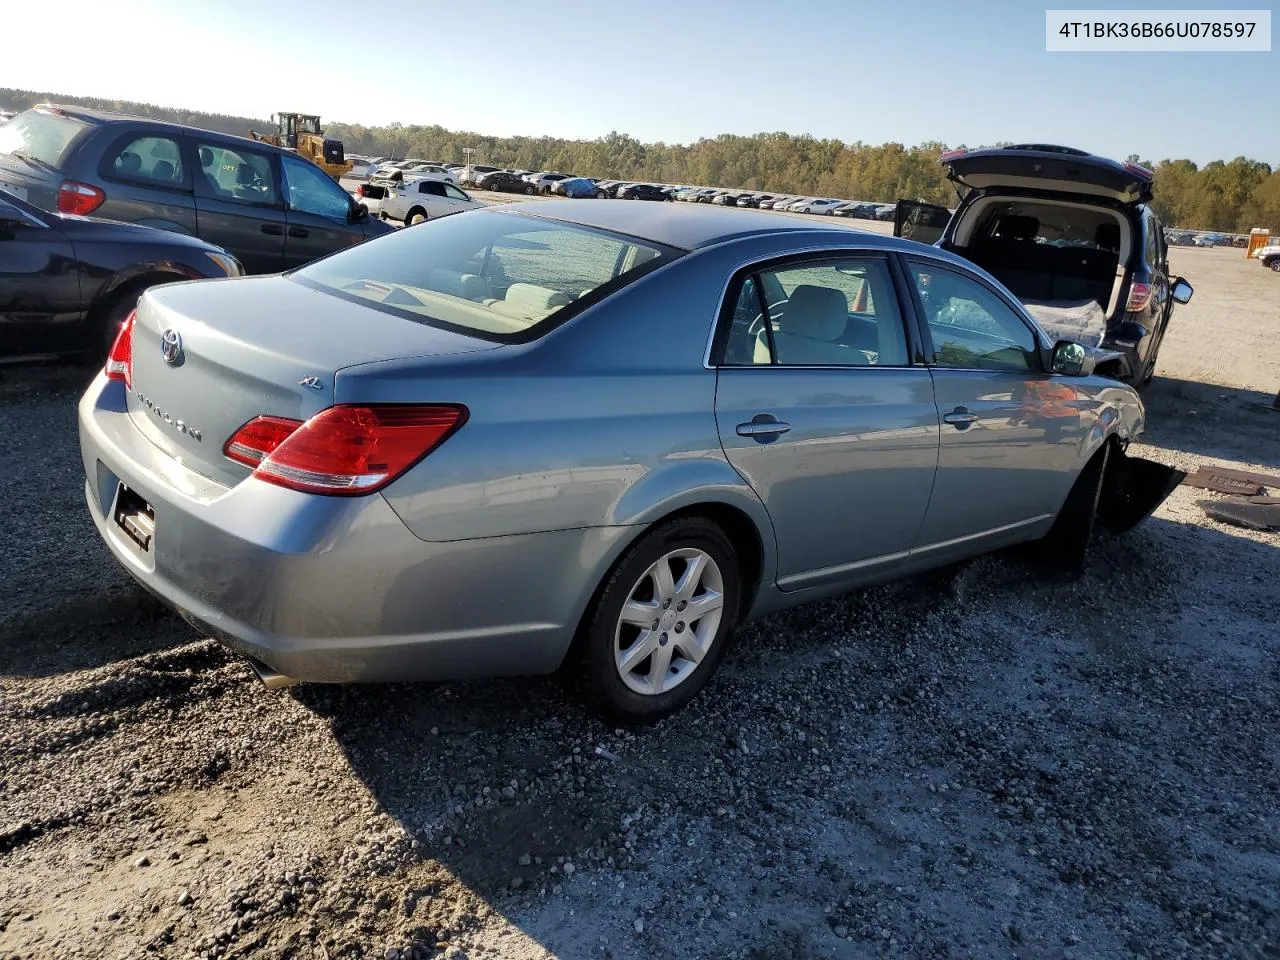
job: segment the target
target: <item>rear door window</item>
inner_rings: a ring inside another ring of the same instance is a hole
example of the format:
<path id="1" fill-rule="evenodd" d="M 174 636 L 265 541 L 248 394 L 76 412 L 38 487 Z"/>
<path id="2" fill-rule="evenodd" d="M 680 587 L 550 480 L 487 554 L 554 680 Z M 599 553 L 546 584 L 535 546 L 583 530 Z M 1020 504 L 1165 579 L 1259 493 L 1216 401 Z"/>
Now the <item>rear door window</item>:
<path id="1" fill-rule="evenodd" d="M 233 148 L 196 140 L 197 155 L 200 163 L 200 193 L 221 200 L 249 205 L 280 207 L 280 197 L 270 157 L 265 154 L 237 147 Z"/>
<path id="2" fill-rule="evenodd" d="M 158 186 L 180 188 L 189 187 L 178 141 L 172 138 L 149 134 L 142 136 L 128 137 L 116 142 L 105 158 L 107 166 L 105 175 L 115 179 L 138 181 Z"/>
<path id="3" fill-rule="evenodd" d="M 788 366 L 900 366 L 908 363 L 904 328 L 886 262 L 877 258 L 853 256 L 826 262 L 801 264 L 751 275 L 742 283 L 726 345 L 725 364 L 778 364 Z"/>

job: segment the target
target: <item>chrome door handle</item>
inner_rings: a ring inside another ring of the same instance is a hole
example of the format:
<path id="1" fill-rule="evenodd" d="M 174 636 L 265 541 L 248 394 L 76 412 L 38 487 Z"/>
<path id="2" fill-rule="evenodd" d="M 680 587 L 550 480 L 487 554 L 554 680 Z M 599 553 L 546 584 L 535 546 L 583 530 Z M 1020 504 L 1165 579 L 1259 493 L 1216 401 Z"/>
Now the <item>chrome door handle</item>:
<path id="1" fill-rule="evenodd" d="M 772 438 L 787 432 L 791 429 L 791 424 L 772 419 L 754 419 L 749 422 L 737 424 L 736 431 L 739 436 L 759 438 Z"/>
<path id="2" fill-rule="evenodd" d="M 961 406 L 949 413 L 945 414 L 942 418 L 944 422 L 955 426 L 962 431 L 978 419 L 977 415 L 970 412 L 965 407 Z"/>

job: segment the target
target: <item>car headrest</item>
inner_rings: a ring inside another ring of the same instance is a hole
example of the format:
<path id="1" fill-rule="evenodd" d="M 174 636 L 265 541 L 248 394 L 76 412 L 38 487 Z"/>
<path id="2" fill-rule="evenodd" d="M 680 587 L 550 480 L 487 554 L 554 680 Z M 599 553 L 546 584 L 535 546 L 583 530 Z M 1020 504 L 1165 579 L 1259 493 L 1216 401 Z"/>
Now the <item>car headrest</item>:
<path id="1" fill-rule="evenodd" d="M 249 164 L 238 164 L 236 170 L 236 183 L 239 185 L 245 185 L 252 184 L 255 180 L 255 172 Z"/>
<path id="2" fill-rule="evenodd" d="M 1101 223 L 1095 230 L 1095 245 L 1101 249 L 1112 250 L 1119 250 L 1120 244 L 1120 228 L 1118 223 Z"/>
<path id="3" fill-rule="evenodd" d="M 460 298 L 478 300 L 489 296 L 490 292 L 487 284 L 479 276 L 447 268 L 439 267 L 428 271 L 426 288 Z"/>
<path id="4" fill-rule="evenodd" d="M 157 180 L 164 181 L 169 181 L 174 179 L 175 167 L 173 163 L 167 160 L 159 160 L 153 166 L 152 173 L 152 177 Z"/>
<path id="5" fill-rule="evenodd" d="M 206 147 L 201 147 L 199 151 L 199 156 L 201 167 L 206 168 L 212 165 L 213 161 L 213 156 L 211 150 Z"/>
<path id="6" fill-rule="evenodd" d="M 571 299 L 569 295 L 556 290 L 526 283 L 517 282 L 510 285 L 504 298 L 508 305 L 529 311 L 546 312 L 569 303 Z"/>
<path id="7" fill-rule="evenodd" d="M 834 341 L 844 333 L 848 322 L 848 299 L 841 291 L 831 288 L 803 284 L 796 287 L 789 298 L 779 325 L 781 330 L 787 334 L 823 341 Z"/>
<path id="8" fill-rule="evenodd" d="M 123 172 L 130 173 L 135 173 L 139 171 L 141 163 L 140 155 L 130 152 L 123 153 L 118 162 L 118 169 Z"/>
<path id="9" fill-rule="evenodd" d="M 1002 237 L 1010 239 L 1025 240 L 1033 239 L 1037 234 L 1040 223 L 1037 217 L 1021 215 L 1006 215 L 1001 217 L 998 226 L 998 234 Z"/>

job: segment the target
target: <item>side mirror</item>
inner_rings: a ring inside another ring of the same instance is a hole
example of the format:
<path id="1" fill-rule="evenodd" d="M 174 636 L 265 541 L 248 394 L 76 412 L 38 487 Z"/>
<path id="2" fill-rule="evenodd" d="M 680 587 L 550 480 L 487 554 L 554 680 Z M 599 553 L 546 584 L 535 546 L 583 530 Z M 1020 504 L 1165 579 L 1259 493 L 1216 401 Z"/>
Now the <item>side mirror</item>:
<path id="1" fill-rule="evenodd" d="M 1064 340 L 1056 343 L 1051 354 L 1051 369 L 1053 373 L 1066 376 L 1086 376 L 1092 373 L 1096 362 L 1093 353 L 1079 343 Z"/>
<path id="2" fill-rule="evenodd" d="M 1172 290 L 1172 296 L 1175 301 L 1180 304 L 1185 304 L 1189 302 L 1193 295 L 1194 290 L 1190 284 L 1182 277 L 1175 278 Z"/>
<path id="3" fill-rule="evenodd" d="M 352 207 L 349 216 L 349 221 L 354 223 L 364 219 L 369 216 L 369 211 L 367 205 L 361 202 L 355 202 Z"/>

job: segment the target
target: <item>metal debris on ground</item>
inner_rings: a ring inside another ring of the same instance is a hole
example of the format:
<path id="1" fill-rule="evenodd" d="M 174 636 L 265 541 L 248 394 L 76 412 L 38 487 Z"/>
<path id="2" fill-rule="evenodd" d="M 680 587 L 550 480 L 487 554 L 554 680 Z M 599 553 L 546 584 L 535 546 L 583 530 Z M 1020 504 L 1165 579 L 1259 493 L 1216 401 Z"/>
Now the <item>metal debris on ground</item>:
<path id="1" fill-rule="evenodd" d="M 618 756 L 601 745 L 598 745 L 595 749 L 596 754 L 608 760 L 616 762 L 620 759 Z"/>
<path id="2" fill-rule="evenodd" d="M 1226 500 L 1201 500 L 1196 502 L 1209 517 L 1222 522 L 1256 530 L 1280 530 L 1280 498 L 1268 497 L 1254 497 L 1252 498 L 1233 498 Z"/>
<path id="3" fill-rule="evenodd" d="M 1265 493 L 1265 488 L 1259 484 L 1231 477 L 1222 476 L 1216 473 L 1208 472 L 1207 468 L 1202 467 L 1197 471 L 1188 475 L 1182 482 L 1186 485 L 1215 492 L 1245 496 L 1255 496 Z"/>
<path id="4" fill-rule="evenodd" d="M 1268 487 L 1280 488 L 1280 475 L 1273 475 L 1213 465 L 1202 464 L 1197 470 L 1186 477 L 1183 482 L 1190 486 L 1247 496 L 1264 495 Z M 1215 480 L 1223 482 L 1222 488 L 1210 485 Z"/>

